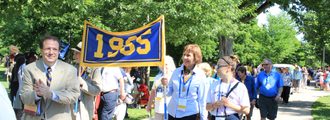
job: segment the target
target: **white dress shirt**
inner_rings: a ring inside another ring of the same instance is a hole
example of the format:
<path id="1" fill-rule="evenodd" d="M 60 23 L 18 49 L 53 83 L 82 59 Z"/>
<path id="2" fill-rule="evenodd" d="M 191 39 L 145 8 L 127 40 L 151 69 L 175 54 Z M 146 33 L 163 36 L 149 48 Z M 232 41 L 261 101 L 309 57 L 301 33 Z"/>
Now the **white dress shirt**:
<path id="1" fill-rule="evenodd" d="M 123 76 L 121 72 L 119 67 L 107 67 L 103 68 L 103 70 L 101 74 L 102 74 L 102 82 L 103 82 L 102 84 L 103 88 L 102 92 L 107 92 L 115 89 L 119 89 L 119 79 L 123 78 Z"/>

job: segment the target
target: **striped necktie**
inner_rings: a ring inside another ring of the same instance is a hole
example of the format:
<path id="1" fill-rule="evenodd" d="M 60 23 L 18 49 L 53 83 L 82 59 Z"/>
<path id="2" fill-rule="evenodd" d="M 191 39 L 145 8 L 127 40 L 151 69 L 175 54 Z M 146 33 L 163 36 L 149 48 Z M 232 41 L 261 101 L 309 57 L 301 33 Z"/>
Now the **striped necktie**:
<path id="1" fill-rule="evenodd" d="M 49 87 L 51 83 L 52 79 L 51 73 L 52 71 L 51 67 L 48 67 L 46 72 L 47 82 L 47 86 Z"/>
<path id="2" fill-rule="evenodd" d="M 50 87 L 51 79 L 52 81 L 51 72 L 52 71 L 51 67 L 48 67 L 46 72 L 47 82 L 47 86 Z M 36 115 L 38 116 L 42 116 L 41 115 L 43 112 L 43 110 L 41 106 L 41 100 L 38 100 L 36 101 L 37 107 Z"/>

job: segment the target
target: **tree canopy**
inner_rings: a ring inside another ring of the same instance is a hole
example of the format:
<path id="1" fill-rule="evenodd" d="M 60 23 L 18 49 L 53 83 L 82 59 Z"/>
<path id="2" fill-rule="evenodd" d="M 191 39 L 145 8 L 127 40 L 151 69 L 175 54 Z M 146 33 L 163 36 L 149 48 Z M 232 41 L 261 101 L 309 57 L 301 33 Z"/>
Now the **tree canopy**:
<path id="1" fill-rule="evenodd" d="M 36 49 L 40 37 L 46 34 L 51 34 L 56 36 L 72 45 L 76 45 L 82 39 L 83 21 L 88 20 L 97 26 L 110 31 L 125 31 L 137 28 L 155 19 L 161 15 L 165 15 L 165 21 L 167 52 L 178 61 L 181 57 L 183 46 L 189 43 L 195 43 L 200 45 L 202 49 L 204 60 L 211 61 L 216 61 L 219 56 L 219 50 L 222 45 L 219 36 L 224 36 L 234 41 L 234 53 L 239 55 L 244 62 L 259 63 L 264 57 L 268 57 L 277 62 L 284 62 L 288 61 L 292 62 L 308 64 L 307 59 L 320 59 L 315 55 L 319 55 L 321 49 L 327 42 L 329 35 L 329 23 L 327 19 L 329 15 L 328 1 L 294 0 L 209 0 L 198 1 L 190 0 L 185 1 L 175 0 L 105 0 L 101 1 L 91 0 L 82 0 L 78 1 L 70 0 L 51 1 L 43 0 L 30 0 L 24 1 L 16 0 L 0 1 L 0 30 L 0 46 L 4 47 L 13 44 L 19 46 L 23 52 L 30 49 Z M 288 15 L 283 14 L 279 16 L 269 16 L 269 26 L 257 27 L 256 16 L 275 4 L 279 4 L 283 10 L 288 11 Z M 305 33 L 305 42 L 300 44 L 295 37 L 297 25 L 300 32 Z M 307 54 L 312 57 L 305 57 L 302 55 L 305 49 L 311 49 L 316 50 Z M 292 57 L 293 54 L 300 58 Z M 288 18 L 289 14 L 293 19 Z M 294 20 L 296 24 L 291 21 Z M 329 50 L 328 46 L 325 47 Z"/>

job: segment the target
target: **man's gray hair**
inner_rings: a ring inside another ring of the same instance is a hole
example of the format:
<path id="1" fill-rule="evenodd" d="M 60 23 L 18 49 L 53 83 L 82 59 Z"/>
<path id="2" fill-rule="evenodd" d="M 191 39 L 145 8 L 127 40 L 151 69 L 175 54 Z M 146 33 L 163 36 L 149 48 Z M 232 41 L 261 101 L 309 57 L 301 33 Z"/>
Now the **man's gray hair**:
<path id="1" fill-rule="evenodd" d="M 265 58 L 263 61 L 263 63 L 268 62 L 272 64 L 274 64 L 271 62 L 273 61 L 268 58 Z"/>

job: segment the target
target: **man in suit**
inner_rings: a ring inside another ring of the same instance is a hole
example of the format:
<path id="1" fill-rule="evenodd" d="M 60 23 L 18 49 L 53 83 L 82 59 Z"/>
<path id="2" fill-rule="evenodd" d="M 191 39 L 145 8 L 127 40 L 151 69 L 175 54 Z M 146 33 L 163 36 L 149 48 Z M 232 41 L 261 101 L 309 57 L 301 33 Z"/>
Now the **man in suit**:
<path id="1" fill-rule="evenodd" d="M 58 60 L 60 42 L 57 37 L 51 36 L 45 36 L 39 44 L 41 50 L 42 58 L 26 66 L 26 68 L 24 71 L 23 82 L 23 86 L 21 90 L 21 98 L 24 105 L 24 112 L 23 119 L 34 120 L 46 119 L 49 120 L 71 120 L 72 118 L 70 108 L 70 104 L 74 103 L 78 98 L 80 94 L 79 87 L 80 83 L 77 77 L 77 70 L 71 65 L 62 61 Z"/>
<path id="2" fill-rule="evenodd" d="M 95 96 L 99 95 L 101 91 L 102 82 L 101 73 L 101 69 L 99 68 L 94 68 L 78 66 L 79 70 L 78 79 L 80 82 L 80 86 L 81 94 L 79 100 L 75 102 L 73 112 L 77 113 L 73 115 L 74 119 L 81 120 L 92 120 L 93 118 L 94 109 L 95 101 Z M 81 54 L 81 50 L 82 42 L 80 42 L 76 47 L 71 49 L 74 51 L 74 58 L 76 63 L 79 63 Z"/>

